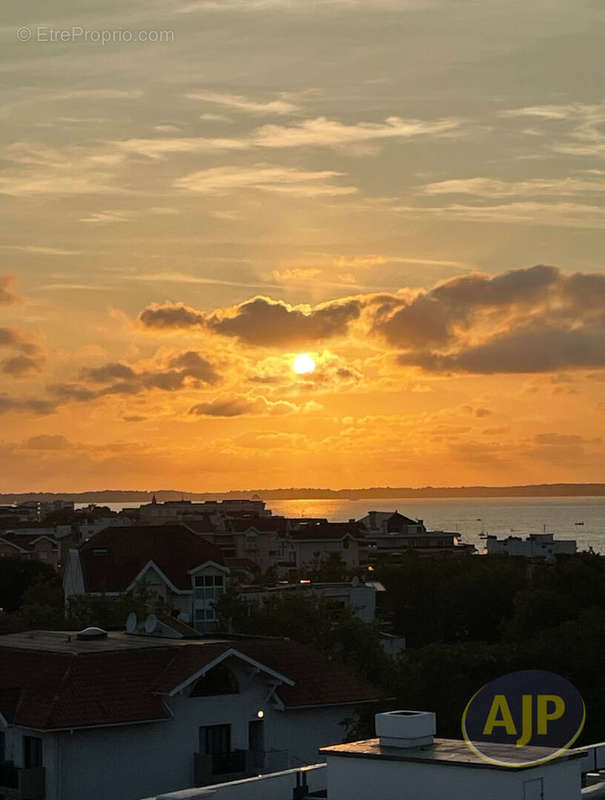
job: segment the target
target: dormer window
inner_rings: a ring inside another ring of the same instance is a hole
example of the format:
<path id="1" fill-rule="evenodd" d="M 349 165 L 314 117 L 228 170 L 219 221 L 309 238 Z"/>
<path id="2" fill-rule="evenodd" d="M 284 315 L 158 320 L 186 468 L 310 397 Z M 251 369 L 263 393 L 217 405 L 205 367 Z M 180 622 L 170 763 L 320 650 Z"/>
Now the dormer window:
<path id="1" fill-rule="evenodd" d="M 234 694 L 239 693 L 239 685 L 237 680 L 230 669 L 222 664 L 219 665 L 210 670 L 207 674 L 199 678 L 195 683 L 190 694 L 191 697 L 200 697 L 217 695 Z"/>

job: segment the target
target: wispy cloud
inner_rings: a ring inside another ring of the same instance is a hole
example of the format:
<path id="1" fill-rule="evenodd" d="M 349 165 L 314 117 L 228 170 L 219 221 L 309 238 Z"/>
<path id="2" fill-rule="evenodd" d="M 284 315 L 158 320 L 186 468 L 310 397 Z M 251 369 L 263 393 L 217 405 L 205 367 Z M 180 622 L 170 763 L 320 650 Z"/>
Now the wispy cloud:
<path id="1" fill-rule="evenodd" d="M 196 416 L 203 416 L 229 418 L 247 415 L 254 416 L 279 416 L 299 413 L 308 410 L 316 410 L 316 404 L 306 404 L 301 406 L 291 402 L 281 400 L 273 401 L 261 396 L 236 395 L 217 398 L 208 402 L 200 403 L 191 408 L 189 413 Z"/>
<path id="2" fill-rule="evenodd" d="M 78 255 L 80 251 L 61 248 L 31 245 L 0 245 L 0 249 L 7 250 L 11 250 L 35 254 L 59 256 Z"/>
<path id="3" fill-rule="evenodd" d="M 538 225 L 575 228 L 601 229 L 605 221 L 605 207 L 581 203 L 520 201 L 493 205 L 476 205 L 452 204 L 445 206 L 396 206 L 393 210 L 414 217 L 431 216 L 463 220 L 473 222 L 487 222 L 509 224 Z"/>
<path id="4" fill-rule="evenodd" d="M 237 287 L 261 289 L 274 288 L 281 288 L 279 283 L 272 284 L 265 282 L 252 282 L 229 280 L 217 278 L 200 276 L 188 273 L 175 272 L 143 273 L 123 276 L 124 280 L 128 280 L 155 283 L 167 283 L 201 285 L 211 285 Z"/>
<path id="5" fill-rule="evenodd" d="M 605 193 L 605 178 L 591 179 L 583 177 L 572 177 L 549 179 L 536 178 L 527 180 L 509 181 L 485 177 L 473 177 L 475 178 L 446 180 L 429 184 L 424 187 L 424 194 L 431 195 L 462 194 L 488 198 L 506 197 L 561 196 L 570 196 L 588 193 Z"/>
<path id="6" fill-rule="evenodd" d="M 112 170 L 124 157 L 118 153 L 96 153 L 79 147 L 59 149 L 31 142 L 17 142 L 6 149 L 6 160 L 16 165 L 0 173 L 0 193 L 15 196 L 56 195 L 71 195 L 117 193 L 126 191 L 116 183 L 116 176 Z"/>
<path id="7" fill-rule="evenodd" d="M 366 0 L 193 0 L 177 6 L 176 11 L 181 14 L 192 14 L 198 12 L 242 12 L 249 13 L 270 10 L 298 13 L 314 14 L 339 9 L 353 9 L 382 11 L 388 9 L 399 11 L 404 11 L 427 7 L 435 4 L 434 0 L 374 0 L 370 3 Z"/>
<path id="8" fill-rule="evenodd" d="M 151 158 L 160 158 L 171 154 L 186 153 L 201 153 L 235 150 L 307 148 L 312 147 L 344 148 L 350 153 L 360 155 L 367 154 L 368 149 L 383 141 L 393 139 L 408 139 L 425 136 L 431 137 L 454 136 L 460 127 L 460 122 L 454 118 L 439 119 L 434 121 L 408 120 L 397 117 L 389 117 L 384 122 L 376 123 L 363 122 L 347 124 L 321 116 L 289 126 L 270 124 L 259 127 L 250 136 L 241 138 L 227 138 L 177 137 L 150 139 L 131 139 L 113 142 L 119 151 L 141 155 Z"/>
<path id="9" fill-rule="evenodd" d="M 578 156 L 590 156 L 605 157 L 605 132 L 603 128 L 605 123 L 605 102 L 593 104 L 576 103 L 572 104 L 533 106 L 513 109 L 502 112 L 501 116 L 514 117 L 528 117 L 542 120 L 545 124 L 558 125 L 556 138 L 551 145 L 552 150 L 562 154 Z"/>
<path id="10" fill-rule="evenodd" d="M 16 280 L 14 275 L 6 274 L 8 275 L 0 275 L 0 305 L 13 305 L 21 302 L 21 298 L 13 291 L 13 286 Z"/>
<path id="11" fill-rule="evenodd" d="M 178 179 L 174 184 L 179 188 L 206 194 L 225 194 L 236 190 L 251 189 L 310 198 L 321 196 L 336 196 L 349 195 L 358 191 L 355 186 L 342 186 L 332 182 L 336 178 L 342 177 L 342 173 L 331 171 L 307 171 L 294 168 L 269 166 L 261 164 L 249 167 L 226 166 L 213 168 L 196 172 Z"/>
<path id="12" fill-rule="evenodd" d="M 283 95 L 281 98 L 267 101 L 259 101 L 253 100 L 244 96 L 234 94 L 208 91 L 198 91 L 186 95 L 189 99 L 196 100 L 221 106 L 251 114 L 261 114 L 259 115 L 272 114 L 281 115 L 290 114 L 299 110 L 299 106 L 287 99 L 288 95 Z"/>
<path id="13" fill-rule="evenodd" d="M 459 128 L 460 123 L 454 119 L 443 119 L 435 121 L 407 120 L 394 116 L 380 123 L 362 122 L 350 125 L 323 117 L 303 121 L 293 126 L 265 125 L 258 130 L 253 140 L 256 146 L 270 148 L 282 148 L 320 146 L 335 148 L 362 144 L 381 140 L 450 134 Z"/>
<path id="14" fill-rule="evenodd" d="M 128 222 L 131 217 L 128 211 L 118 210 L 106 210 L 99 212 L 93 212 L 86 217 L 80 218 L 80 222 L 100 224 L 106 224 Z"/>

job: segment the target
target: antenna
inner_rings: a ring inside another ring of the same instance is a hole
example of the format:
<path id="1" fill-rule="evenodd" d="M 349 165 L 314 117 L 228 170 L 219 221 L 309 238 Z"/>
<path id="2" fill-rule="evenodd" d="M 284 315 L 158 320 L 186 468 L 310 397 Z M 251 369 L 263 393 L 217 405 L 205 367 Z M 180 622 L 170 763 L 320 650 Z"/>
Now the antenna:
<path id="1" fill-rule="evenodd" d="M 126 629 L 127 633 L 131 634 L 136 632 L 137 624 L 137 616 L 135 612 L 130 612 L 127 618 L 126 625 Z"/>

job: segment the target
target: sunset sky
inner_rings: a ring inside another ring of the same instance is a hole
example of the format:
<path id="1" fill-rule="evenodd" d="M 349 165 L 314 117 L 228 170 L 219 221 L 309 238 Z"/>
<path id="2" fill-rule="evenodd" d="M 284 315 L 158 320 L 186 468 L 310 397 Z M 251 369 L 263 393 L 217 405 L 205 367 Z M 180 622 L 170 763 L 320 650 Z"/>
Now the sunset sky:
<path id="1" fill-rule="evenodd" d="M 0 22 L 0 190 L 3 223 L 0 244 L 0 491 L 173 488 L 200 491 L 297 486 L 358 487 L 604 481 L 605 381 L 605 68 L 605 8 L 600 0 L 104 0 L 25 1 L 3 5 Z M 307 353 L 317 368 L 298 376 L 292 362 Z M 143 32 L 148 39 L 168 31 L 167 42 L 134 41 Z M 51 30 L 69 32 L 66 41 L 49 41 Z M 119 41 L 96 41 L 107 30 Z"/>

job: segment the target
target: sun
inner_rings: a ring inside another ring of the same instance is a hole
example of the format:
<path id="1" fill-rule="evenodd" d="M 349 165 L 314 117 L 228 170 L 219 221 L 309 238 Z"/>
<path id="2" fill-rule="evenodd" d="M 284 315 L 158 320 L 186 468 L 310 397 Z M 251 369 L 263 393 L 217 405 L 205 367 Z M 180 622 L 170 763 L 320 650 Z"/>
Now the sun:
<path id="1" fill-rule="evenodd" d="M 301 375 L 314 372 L 316 365 L 314 359 L 308 354 L 304 353 L 296 356 L 293 363 L 294 372 Z"/>

